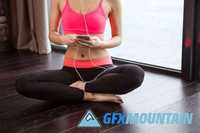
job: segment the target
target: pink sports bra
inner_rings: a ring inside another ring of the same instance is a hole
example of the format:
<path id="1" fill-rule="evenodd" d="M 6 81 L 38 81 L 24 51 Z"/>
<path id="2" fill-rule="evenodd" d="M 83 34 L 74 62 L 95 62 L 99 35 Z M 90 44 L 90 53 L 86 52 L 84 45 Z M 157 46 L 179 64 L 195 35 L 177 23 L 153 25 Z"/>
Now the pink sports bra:
<path id="1" fill-rule="evenodd" d="M 85 22 L 84 20 L 84 16 L 71 8 L 69 4 L 68 0 L 66 0 L 66 3 L 64 8 L 62 12 L 62 25 L 63 31 L 65 34 L 70 33 L 83 34 L 87 34 L 87 29 L 89 34 L 100 34 L 104 33 L 106 24 L 106 16 L 104 10 L 102 6 L 103 0 L 100 0 L 98 7 L 96 9 L 85 14 Z"/>
<path id="2" fill-rule="evenodd" d="M 93 34 L 103 34 L 105 30 L 106 20 L 106 16 L 102 6 L 103 0 L 100 0 L 98 7 L 96 9 L 85 14 L 85 20 L 83 15 L 73 10 L 70 6 L 68 0 L 66 0 L 66 3 L 62 13 L 62 26 L 64 34 L 68 34 L 72 33 L 79 34 L 88 34 L 86 33 Z M 102 65 L 113 64 L 112 60 L 110 56 L 109 56 L 102 58 L 98 59 L 86 60 L 75 60 L 67 58 L 64 59 L 64 66 L 82 68 L 90 68 L 100 66 Z M 86 19 L 86 23 L 85 21 Z"/>

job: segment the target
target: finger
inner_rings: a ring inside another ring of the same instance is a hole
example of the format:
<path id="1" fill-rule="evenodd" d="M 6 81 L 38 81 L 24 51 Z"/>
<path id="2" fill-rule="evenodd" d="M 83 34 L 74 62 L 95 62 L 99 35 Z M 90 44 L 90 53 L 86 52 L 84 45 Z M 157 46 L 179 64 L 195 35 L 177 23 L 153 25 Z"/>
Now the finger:
<path id="1" fill-rule="evenodd" d="M 79 41 L 84 42 L 90 42 L 91 40 L 78 39 Z"/>
<path id="2" fill-rule="evenodd" d="M 82 39 L 80 42 L 86 43 L 90 45 L 93 45 L 93 41 L 84 41 L 86 40 L 82 41 Z"/>
<path id="3" fill-rule="evenodd" d="M 79 46 L 88 47 L 90 45 L 88 43 L 80 42 L 81 41 L 78 42 Z"/>
<path id="4" fill-rule="evenodd" d="M 76 40 L 70 39 L 70 43 L 74 43 L 75 41 Z"/>

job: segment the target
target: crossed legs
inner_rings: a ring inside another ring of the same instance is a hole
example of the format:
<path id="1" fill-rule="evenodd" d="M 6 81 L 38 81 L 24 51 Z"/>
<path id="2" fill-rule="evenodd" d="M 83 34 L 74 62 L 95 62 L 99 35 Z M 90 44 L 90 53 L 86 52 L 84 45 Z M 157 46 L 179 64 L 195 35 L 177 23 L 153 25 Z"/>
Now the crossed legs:
<path id="1" fill-rule="evenodd" d="M 101 94 L 85 92 L 75 87 L 70 87 L 69 85 L 78 80 L 75 76 L 68 72 L 60 70 L 47 70 L 45 71 L 33 73 L 29 73 L 18 77 L 16 81 L 16 89 L 18 93 L 23 95 L 24 96 L 31 98 L 50 101 L 62 102 L 64 101 L 68 102 L 79 101 L 92 101 L 101 102 L 105 101 L 112 102 L 121 103 L 121 98 L 117 96 L 109 94 Z"/>
<path id="2" fill-rule="evenodd" d="M 120 97 L 114 94 L 124 94 L 129 92 L 140 86 L 143 81 L 144 75 L 143 70 L 139 67 L 131 65 L 122 65 L 117 67 L 108 69 L 108 70 L 100 74 L 97 79 L 87 83 L 81 82 L 77 75 L 67 71 L 62 70 L 47 70 L 40 72 L 26 74 L 21 76 L 17 78 L 16 83 L 16 88 L 17 92 L 27 97 L 34 98 L 42 100 L 55 101 L 83 101 L 81 100 L 90 101 L 105 101 L 121 103 L 122 101 Z"/>
<path id="3" fill-rule="evenodd" d="M 144 72 L 142 68 L 138 66 L 134 65 L 122 65 L 118 66 L 109 68 L 105 71 L 99 74 L 95 80 L 90 80 L 92 81 L 86 82 L 78 81 L 70 85 L 72 87 L 76 87 L 87 92 L 97 93 L 116 94 L 125 94 L 139 87 L 143 83 L 144 77 Z"/>

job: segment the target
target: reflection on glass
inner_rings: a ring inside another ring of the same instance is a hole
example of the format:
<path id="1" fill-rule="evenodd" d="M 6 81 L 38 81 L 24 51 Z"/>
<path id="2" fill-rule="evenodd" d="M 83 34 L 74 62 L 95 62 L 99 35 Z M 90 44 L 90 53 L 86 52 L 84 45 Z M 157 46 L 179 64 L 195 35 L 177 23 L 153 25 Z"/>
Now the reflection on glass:
<path id="1" fill-rule="evenodd" d="M 122 23 L 123 29 L 123 35 L 122 46 L 110 50 L 113 56 L 135 61 L 162 66 L 170 68 L 181 69 L 181 61 L 182 45 L 183 11 L 183 0 L 168 0 L 164 1 L 156 0 L 122 0 L 123 14 Z M 107 26 L 105 36 L 106 39 L 110 38 L 110 28 L 107 22 Z"/>

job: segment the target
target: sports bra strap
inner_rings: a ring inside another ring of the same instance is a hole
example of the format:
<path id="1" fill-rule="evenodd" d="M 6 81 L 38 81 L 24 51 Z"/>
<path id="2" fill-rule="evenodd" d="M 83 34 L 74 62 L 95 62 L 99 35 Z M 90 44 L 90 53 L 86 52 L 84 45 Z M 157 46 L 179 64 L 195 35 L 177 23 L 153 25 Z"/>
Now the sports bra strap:
<path id="1" fill-rule="evenodd" d="M 99 7 L 102 6 L 103 0 L 100 0 L 99 5 Z"/>
<path id="2" fill-rule="evenodd" d="M 69 6 L 69 2 L 70 1 L 66 0 L 66 5 Z"/>
<path id="3" fill-rule="evenodd" d="M 101 6 L 103 2 L 103 0 L 100 0 L 99 5 L 97 6 Z M 69 0 L 66 0 L 66 4 L 69 5 Z"/>
<path id="4" fill-rule="evenodd" d="M 103 0 L 100 0 L 99 5 L 96 7 L 99 8 L 102 6 Z M 71 8 L 69 4 L 69 0 L 66 0 L 66 5 Z"/>

